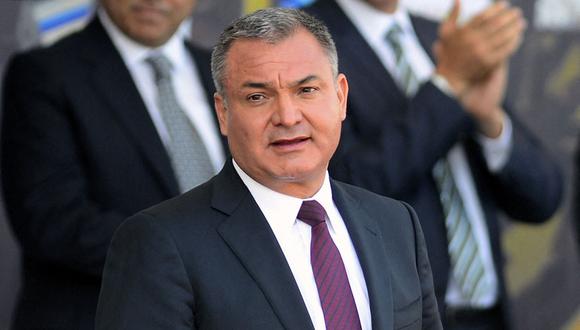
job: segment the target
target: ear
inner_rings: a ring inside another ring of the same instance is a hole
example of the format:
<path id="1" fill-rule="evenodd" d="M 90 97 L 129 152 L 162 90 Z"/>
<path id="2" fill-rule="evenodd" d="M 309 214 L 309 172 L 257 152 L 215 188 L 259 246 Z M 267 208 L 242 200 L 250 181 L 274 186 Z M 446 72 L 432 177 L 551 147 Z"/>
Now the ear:
<path id="1" fill-rule="evenodd" d="M 221 135 L 228 136 L 227 116 L 227 112 L 228 110 L 226 104 L 226 102 L 223 96 L 216 92 L 215 94 L 214 92 L 214 104 L 220 128 Z"/>
<path id="2" fill-rule="evenodd" d="M 347 108 L 348 90 L 348 84 L 346 76 L 344 74 L 340 73 L 337 78 L 337 95 L 339 102 L 340 117 L 342 122 L 346 117 Z"/>

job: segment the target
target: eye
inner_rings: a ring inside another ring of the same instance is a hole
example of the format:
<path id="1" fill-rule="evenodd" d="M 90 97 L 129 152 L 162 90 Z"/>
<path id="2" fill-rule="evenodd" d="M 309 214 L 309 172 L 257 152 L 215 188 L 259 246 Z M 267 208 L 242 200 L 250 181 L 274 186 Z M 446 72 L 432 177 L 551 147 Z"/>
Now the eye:
<path id="1" fill-rule="evenodd" d="M 247 96 L 247 100 L 251 102 L 257 102 L 261 101 L 265 99 L 265 95 L 261 94 L 249 94 L 251 95 Z"/>
<path id="2" fill-rule="evenodd" d="M 317 89 L 314 87 L 304 87 L 302 88 L 301 89 L 301 93 L 308 94 L 314 93 Z"/>

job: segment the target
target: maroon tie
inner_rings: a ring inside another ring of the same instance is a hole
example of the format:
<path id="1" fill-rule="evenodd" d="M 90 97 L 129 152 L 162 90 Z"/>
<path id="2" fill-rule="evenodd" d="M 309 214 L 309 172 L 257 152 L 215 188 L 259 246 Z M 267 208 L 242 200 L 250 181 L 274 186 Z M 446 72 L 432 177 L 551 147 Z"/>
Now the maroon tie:
<path id="1" fill-rule="evenodd" d="M 327 330 L 331 330 L 346 329 L 350 330 L 361 329 L 359 317 L 354 299 L 347 276 L 344 265 L 339 252 L 330 235 L 325 219 L 326 213 L 323 207 L 317 201 L 312 200 L 308 201 L 304 201 L 298 214 L 297 218 L 311 226 L 311 263 L 324 315 Z"/>

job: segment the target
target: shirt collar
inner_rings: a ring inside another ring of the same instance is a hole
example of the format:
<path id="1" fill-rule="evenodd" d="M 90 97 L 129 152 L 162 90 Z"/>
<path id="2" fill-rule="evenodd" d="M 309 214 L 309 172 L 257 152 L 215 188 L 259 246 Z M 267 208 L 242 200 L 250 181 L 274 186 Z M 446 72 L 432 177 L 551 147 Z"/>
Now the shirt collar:
<path id="1" fill-rule="evenodd" d="M 398 23 L 404 33 L 413 33 L 413 29 L 408 11 L 403 5 L 399 4 L 395 12 L 390 14 L 378 10 L 362 0 L 336 0 L 338 4 L 363 36 L 373 43 L 384 41 L 386 34 L 394 23 Z"/>
<path id="2" fill-rule="evenodd" d="M 161 53 L 167 57 L 172 64 L 173 71 L 179 68 L 186 64 L 187 56 L 187 52 L 183 40 L 184 33 L 180 32 L 184 29 L 181 28 L 162 46 L 155 48 L 145 46 L 133 40 L 123 33 L 113 22 L 102 6 L 97 12 L 98 17 L 127 66 L 132 66 L 140 63 L 146 59 L 151 53 Z"/>
<path id="3" fill-rule="evenodd" d="M 281 222 L 286 227 L 290 228 L 295 224 L 297 215 L 304 200 L 316 200 L 323 206 L 328 214 L 330 209 L 335 207 L 332 197 L 332 192 L 328 172 L 326 172 L 322 187 L 310 198 L 302 199 L 287 195 L 277 192 L 263 185 L 252 178 L 241 169 L 234 159 L 232 161 L 236 171 L 248 189 L 269 223 L 276 222 Z M 329 219 L 332 225 L 333 220 Z M 281 223 L 276 223 L 273 225 L 278 225 Z"/>

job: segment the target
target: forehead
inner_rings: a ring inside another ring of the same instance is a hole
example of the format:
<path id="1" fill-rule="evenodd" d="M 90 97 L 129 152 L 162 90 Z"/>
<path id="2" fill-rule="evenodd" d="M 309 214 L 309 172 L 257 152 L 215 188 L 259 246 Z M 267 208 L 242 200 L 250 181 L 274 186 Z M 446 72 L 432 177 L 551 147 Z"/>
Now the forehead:
<path id="1" fill-rule="evenodd" d="M 282 78 L 293 79 L 305 75 L 316 74 L 322 76 L 327 73 L 331 76 L 331 65 L 325 52 L 313 35 L 304 29 L 299 29 L 288 37 L 276 43 L 269 43 L 265 41 L 256 39 L 246 39 L 236 40 L 230 48 L 226 61 L 227 80 L 236 80 L 255 79 Z"/>

